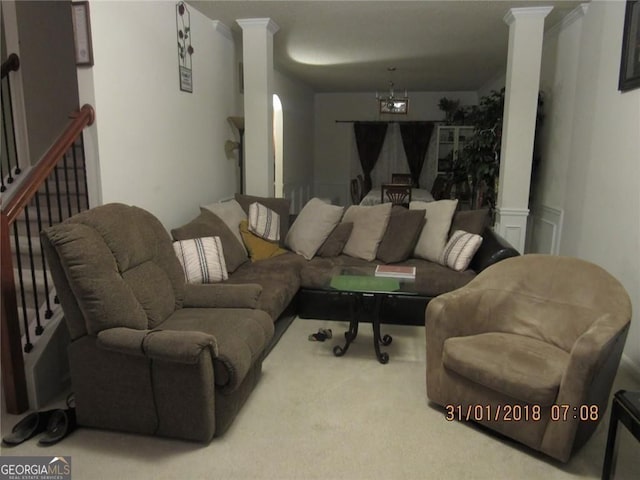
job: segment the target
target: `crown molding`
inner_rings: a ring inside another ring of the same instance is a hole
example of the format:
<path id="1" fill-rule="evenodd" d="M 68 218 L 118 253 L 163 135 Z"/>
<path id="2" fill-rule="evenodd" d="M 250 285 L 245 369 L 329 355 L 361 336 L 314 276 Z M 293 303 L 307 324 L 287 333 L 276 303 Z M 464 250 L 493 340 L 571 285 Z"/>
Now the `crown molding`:
<path id="1" fill-rule="evenodd" d="M 575 8 L 569 13 L 545 32 L 545 37 L 555 35 L 586 15 L 588 11 L 589 7 L 589 3 L 582 3 Z"/>
<path id="2" fill-rule="evenodd" d="M 510 25 L 517 19 L 523 17 L 539 17 L 544 18 L 550 13 L 553 8 L 554 7 L 547 6 L 543 7 L 534 7 L 512 8 L 508 11 L 504 18 L 505 23 Z"/>
<path id="3" fill-rule="evenodd" d="M 233 36 L 230 28 L 219 20 L 213 20 L 212 23 L 214 31 L 218 32 L 220 34 L 228 39 L 233 41 Z"/>
<path id="4" fill-rule="evenodd" d="M 237 19 L 236 21 L 240 26 L 243 30 L 251 28 L 263 28 L 269 33 L 273 35 L 279 30 L 279 26 L 270 18 L 248 18 L 244 19 Z"/>

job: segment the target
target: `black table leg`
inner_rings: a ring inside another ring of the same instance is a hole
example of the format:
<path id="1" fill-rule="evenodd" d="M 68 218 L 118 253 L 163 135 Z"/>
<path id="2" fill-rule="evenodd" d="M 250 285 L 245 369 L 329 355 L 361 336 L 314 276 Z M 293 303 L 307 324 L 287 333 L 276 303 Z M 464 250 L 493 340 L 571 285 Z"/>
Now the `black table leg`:
<path id="1" fill-rule="evenodd" d="M 334 356 L 343 356 L 347 351 L 350 345 L 355 339 L 358 333 L 358 324 L 359 322 L 358 313 L 361 307 L 361 296 L 356 294 L 351 294 L 350 311 L 349 330 L 344 333 L 346 343 L 342 347 L 338 345 L 334 346 L 333 350 Z"/>
<path id="2" fill-rule="evenodd" d="M 392 337 L 389 335 L 384 335 L 381 339 L 380 328 L 380 315 L 382 299 L 382 296 L 378 295 L 375 298 L 375 303 L 372 322 L 373 326 L 374 340 L 373 338 L 374 347 L 378 361 L 383 364 L 389 363 L 389 355 L 385 352 L 381 352 L 380 348 L 380 344 L 386 346 L 392 343 Z"/>

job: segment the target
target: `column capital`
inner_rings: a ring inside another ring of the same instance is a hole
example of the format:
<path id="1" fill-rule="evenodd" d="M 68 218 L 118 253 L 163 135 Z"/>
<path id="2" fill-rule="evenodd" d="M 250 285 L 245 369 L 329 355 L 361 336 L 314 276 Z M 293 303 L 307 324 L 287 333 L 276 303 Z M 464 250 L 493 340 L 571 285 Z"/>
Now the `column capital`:
<path id="1" fill-rule="evenodd" d="M 553 7 L 549 6 L 543 6 L 541 7 L 533 7 L 511 8 L 507 13 L 504 18 L 505 23 L 510 25 L 516 21 L 516 19 L 524 17 L 539 17 L 543 19 L 550 13 Z"/>
<path id="2" fill-rule="evenodd" d="M 246 18 L 244 19 L 236 19 L 236 21 L 240 26 L 244 30 L 254 28 L 260 28 L 265 30 L 269 33 L 273 35 L 279 30 L 279 26 L 270 18 Z"/>

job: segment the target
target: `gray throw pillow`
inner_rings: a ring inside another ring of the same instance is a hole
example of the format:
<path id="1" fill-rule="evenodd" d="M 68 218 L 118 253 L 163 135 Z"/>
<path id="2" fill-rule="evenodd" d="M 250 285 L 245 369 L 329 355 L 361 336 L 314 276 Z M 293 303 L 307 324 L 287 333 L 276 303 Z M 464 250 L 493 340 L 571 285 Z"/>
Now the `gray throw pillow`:
<path id="1" fill-rule="evenodd" d="M 378 249 L 376 257 L 383 262 L 388 263 L 395 263 L 404 261 L 412 256 L 417 241 L 425 222 L 425 210 L 409 210 L 400 206 L 394 206 L 392 210 L 387 228 Z"/>
<path id="2" fill-rule="evenodd" d="M 201 214 L 190 222 L 180 227 L 171 230 L 172 237 L 175 241 L 216 236 L 220 237 L 227 270 L 230 274 L 249 259 L 245 249 L 222 219 L 218 216 L 205 208 L 201 208 Z"/>
<path id="3" fill-rule="evenodd" d="M 285 240 L 285 245 L 291 250 L 308 260 L 312 259 L 334 228 L 339 223 L 344 211 L 344 207 L 331 205 L 318 198 L 313 198 L 308 201 L 299 214 L 290 229 Z"/>
<path id="4" fill-rule="evenodd" d="M 344 222 L 337 225 L 330 234 L 315 255 L 322 257 L 335 257 L 341 254 L 353 230 L 353 222 Z"/>
<path id="5" fill-rule="evenodd" d="M 431 202 L 414 201 L 410 202 L 410 209 L 414 210 L 421 209 L 426 210 L 425 218 L 426 222 L 420 234 L 414 250 L 414 257 L 421 258 L 438 263 L 441 254 L 445 247 L 449 237 L 449 232 L 453 216 L 457 207 L 458 199 L 454 200 L 442 200 Z"/>
<path id="6" fill-rule="evenodd" d="M 455 231 L 460 230 L 477 235 L 481 235 L 489 222 L 489 208 L 483 208 L 481 209 L 456 211 L 453 218 L 450 229 L 450 237 Z"/>
<path id="7" fill-rule="evenodd" d="M 389 220 L 391 209 L 391 203 L 386 203 L 373 206 L 350 206 L 345 213 L 343 219 L 344 222 L 354 222 L 353 231 L 343 250 L 344 254 L 369 261 L 375 260 L 378 247 L 386 229 Z"/>
<path id="8" fill-rule="evenodd" d="M 237 239 L 246 254 L 247 252 L 245 249 L 239 226 L 242 221 L 247 220 L 247 214 L 236 200 L 228 200 L 230 201 L 218 202 L 206 205 L 201 205 L 201 210 L 206 209 L 219 217 L 228 227 Z"/>
<path id="9" fill-rule="evenodd" d="M 274 211 L 279 215 L 280 223 L 280 238 L 279 242 L 280 246 L 284 246 L 285 239 L 289 229 L 290 200 L 284 198 L 262 197 L 247 195 L 236 193 L 234 197 L 248 216 L 249 211 L 249 207 L 252 203 L 257 202 L 266 207 Z"/>

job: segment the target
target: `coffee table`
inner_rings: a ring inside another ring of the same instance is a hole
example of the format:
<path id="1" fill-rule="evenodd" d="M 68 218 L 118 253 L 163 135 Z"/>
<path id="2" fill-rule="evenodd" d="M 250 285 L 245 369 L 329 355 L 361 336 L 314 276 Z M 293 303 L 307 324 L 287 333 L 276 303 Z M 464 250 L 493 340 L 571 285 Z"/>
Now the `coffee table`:
<path id="1" fill-rule="evenodd" d="M 374 337 L 373 338 L 374 349 L 379 363 L 386 364 L 389 360 L 389 356 L 386 352 L 382 352 L 380 346 L 388 346 L 392 341 L 391 335 L 380 335 L 380 313 L 381 307 L 386 298 L 404 295 L 417 295 L 414 279 L 382 277 L 375 277 L 375 266 L 351 267 L 339 266 L 333 268 L 330 276 L 324 288 L 331 290 L 350 297 L 349 329 L 344 334 L 346 342 L 343 346 L 337 345 L 332 349 L 335 356 L 342 356 L 348 351 L 350 344 L 357 338 L 359 322 L 364 320 L 368 310 L 365 304 L 372 303 L 370 314 Z"/>
<path id="2" fill-rule="evenodd" d="M 609 429 L 602 475 L 602 480 L 608 480 L 614 476 L 617 448 L 617 431 L 618 421 L 622 422 L 638 441 L 640 441 L 640 392 L 636 391 L 630 391 L 620 390 L 615 393 L 612 404 Z"/>

